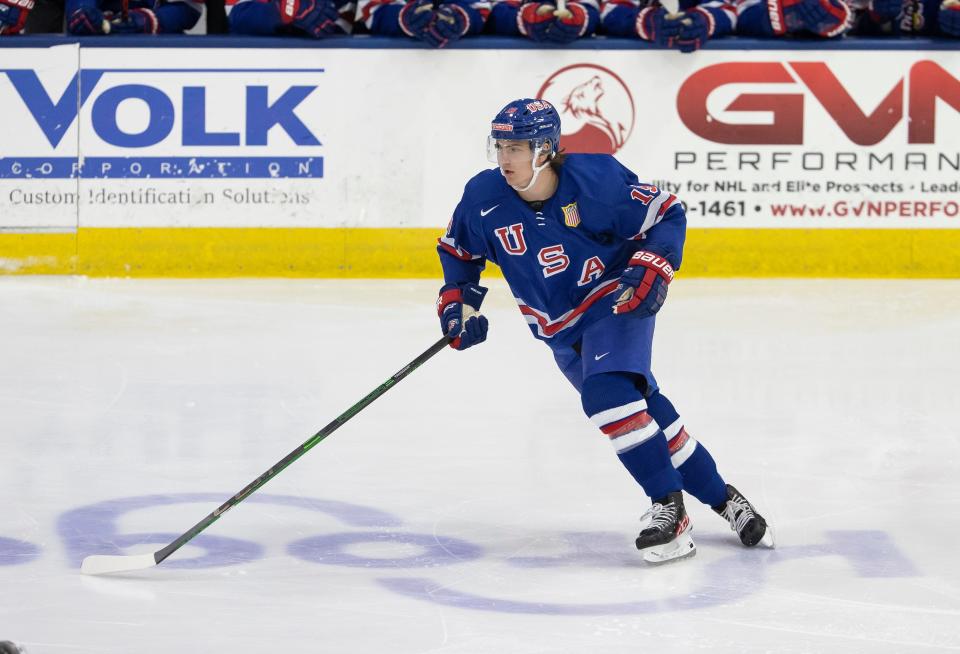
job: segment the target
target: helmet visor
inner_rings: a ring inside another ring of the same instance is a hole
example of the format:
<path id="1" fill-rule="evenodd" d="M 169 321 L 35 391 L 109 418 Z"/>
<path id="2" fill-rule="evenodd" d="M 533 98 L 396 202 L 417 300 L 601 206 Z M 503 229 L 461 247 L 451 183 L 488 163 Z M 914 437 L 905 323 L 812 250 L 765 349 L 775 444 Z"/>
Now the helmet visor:
<path id="1" fill-rule="evenodd" d="M 487 158 L 489 162 L 500 165 L 504 163 L 533 162 L 533 152 L 549 153 L 549 150 L 541 152 L 546 139 L 524 139 L 518 140 L 498 139 L 490 135 L 487 139 Z"/>

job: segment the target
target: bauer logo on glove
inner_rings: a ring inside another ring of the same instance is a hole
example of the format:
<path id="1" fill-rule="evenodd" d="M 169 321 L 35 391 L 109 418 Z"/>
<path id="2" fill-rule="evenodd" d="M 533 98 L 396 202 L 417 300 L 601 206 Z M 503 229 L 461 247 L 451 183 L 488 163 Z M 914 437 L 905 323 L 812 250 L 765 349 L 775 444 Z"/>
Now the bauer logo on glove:
<path id="1" fill-rule="evenodd" d="M 641 251 L 634 254 L 630 261 L 631 265 L 640 264 L 652 268 L 660 270 L 666 277 L 668 282 L 673 280 L 675 273 L 673 268 L 667 260 L 653 253 L 645 251 Z"/>
<path id="2" fill-rule="evenodd" d="M 621 292 L 613 308 L 613 313 L 618 314 L 634 312 L 638 318 L 656 314 L 665 302 L 668 284 L 674 279 L 674 268 L 666 258 L 649 251 L 638 251 L 631 257 L 628 268 L 623 271 L 617 290 Z"/>

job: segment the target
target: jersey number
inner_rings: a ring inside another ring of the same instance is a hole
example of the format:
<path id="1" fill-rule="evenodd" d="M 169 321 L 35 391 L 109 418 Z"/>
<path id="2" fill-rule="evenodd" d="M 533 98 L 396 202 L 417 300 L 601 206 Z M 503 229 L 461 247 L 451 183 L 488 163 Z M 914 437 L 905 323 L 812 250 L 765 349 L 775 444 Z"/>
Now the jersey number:
<path id="1" fill-rule="evenodd" d="M 659 189 L 655 186 L 649 185 L 636 185 L 632 187 L 631 194 L 631 198 L 640 202 L 646 206 L 659 193 Z"/>

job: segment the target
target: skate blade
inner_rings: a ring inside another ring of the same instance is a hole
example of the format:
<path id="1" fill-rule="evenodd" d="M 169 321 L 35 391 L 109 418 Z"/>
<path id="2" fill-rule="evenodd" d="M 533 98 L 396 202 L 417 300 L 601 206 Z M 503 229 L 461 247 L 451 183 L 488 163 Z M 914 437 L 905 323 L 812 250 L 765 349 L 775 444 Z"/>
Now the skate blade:
<path id="1" fill-rule="evenodd" d="M 775 549 L 776 545 L 774 532 L 771 526 L 768 524 L 765 531 L 764 535 L 761 540 L 756 544 L 770 549 Z"/>
<path id="2" fill-rule="evenodd" d="M 673 541 L 664 545 L 656 546 L 642 550 L 641 549 L 643 560 L 650 565 L 659 565 L 695 556 L 696 552 L 696 545 L 688 534 L 684 534 Z"/>
<path id="3" fill-rule="evenodd" d="M 678 552 L 674 555 L 667 557 L 660 557 L 652 553 L 648 554 L 644 554 L 643 558 L 644 562 L 651 566 L 658 566 L 676 562 L 696 556 L 696 547 L 694 546 L 685 552 Z"/>

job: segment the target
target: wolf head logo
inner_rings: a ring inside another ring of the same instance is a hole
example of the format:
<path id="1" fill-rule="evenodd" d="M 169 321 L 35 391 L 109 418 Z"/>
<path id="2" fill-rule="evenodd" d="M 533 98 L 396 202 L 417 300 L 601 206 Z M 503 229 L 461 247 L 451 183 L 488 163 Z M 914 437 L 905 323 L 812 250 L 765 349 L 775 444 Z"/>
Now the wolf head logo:
<path id="1" fill-rule="evenodd" d="M 601 131 L 609 142 L 604 148 L 601 144 L 602 140 L 594 134 L 585 134 L 586 139 L 592 144 L 600 146 L 596 151 L 612 154 L 621 148 L 625 141 L 626 129 L 622 122 L 612 121 L 605 116 L 600 106 L 600 101 L 604 94 L 603 83 L 599 76 L 595 75 L 587 81 L 574 88 L 565 99 L 563 105 L 563 112 L 583 121 L 586 125 L 585 130 L 591 128 Z M 573 144 L 567 146 L 572 149 Z"/>
<path id="2" fill-rule="evenodd" d="M 579 64 L 556 71 L 542 87 L 538 96 L 551 100 L 560 110 L 563 129 L 561 144 L 569 152 L 616 153 L 628 139 L 633 126 L 635 111 L 632 98 L 626 86 L 619 77 L 607 69 L 591 64 Z"/>

